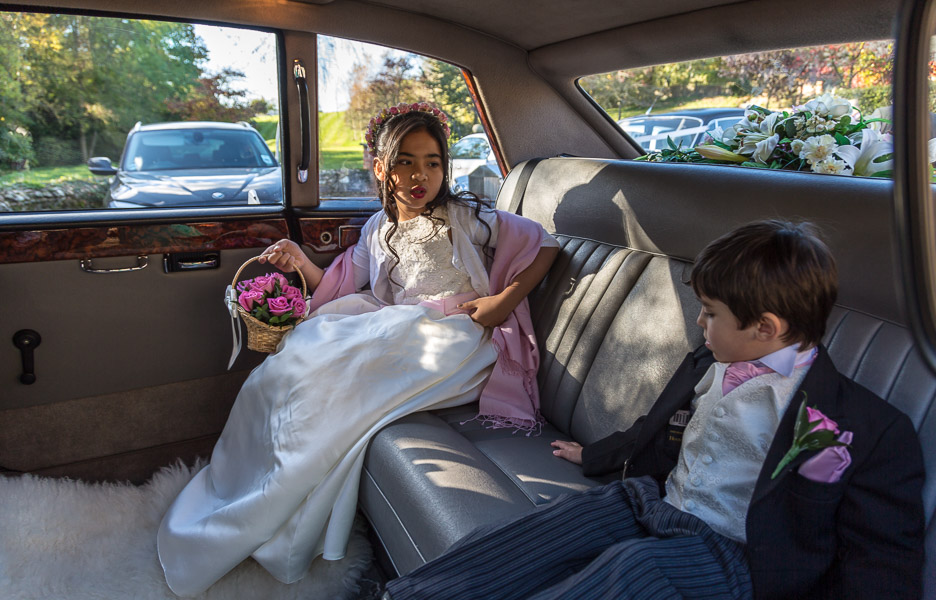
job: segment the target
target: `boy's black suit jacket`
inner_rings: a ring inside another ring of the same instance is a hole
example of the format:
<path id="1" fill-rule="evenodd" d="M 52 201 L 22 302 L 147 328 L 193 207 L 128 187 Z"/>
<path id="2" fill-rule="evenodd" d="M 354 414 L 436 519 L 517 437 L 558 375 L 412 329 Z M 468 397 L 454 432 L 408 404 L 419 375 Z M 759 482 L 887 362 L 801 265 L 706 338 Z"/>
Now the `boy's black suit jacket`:
<path id="1" fill-rule="evenodd" d="M 746 520 L 747 554 L 756 598 L 921 598 L 922 584 L 924 520 L 922 502 L 924 471 L 921 447 L 909 417 L 837 371 L 824 347 L 820 347 L 816 358 L 782 418 L 755 487 Z M 671 416 L 681 409 L 689 410 L 695 386 L 715 359 L 703 345 L 684 360 L 648 414 L 628 429 L 584 447 L 582 464 L 586 475 L 604 474 L 624 469 L 626 477 L 652 475 L 662 484 L 676 464 L 680 443 L 667 433 Z M 792 443 L 796 415 L 803 399 L 837 423 L 841 431 L 852 431 L 851 464 L 839 482 L 832 484 L 814 483 L 795 472 L 801 463 L 817 452 L 803 452 L 774 479 L 770 476 Z"/>

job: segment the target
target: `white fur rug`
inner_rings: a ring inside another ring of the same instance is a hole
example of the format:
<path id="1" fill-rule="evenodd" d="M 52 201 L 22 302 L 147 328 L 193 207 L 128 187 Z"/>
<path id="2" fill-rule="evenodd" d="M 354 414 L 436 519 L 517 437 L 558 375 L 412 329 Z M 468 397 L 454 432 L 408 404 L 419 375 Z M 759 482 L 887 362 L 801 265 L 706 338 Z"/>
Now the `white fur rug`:
<path id="1" fill-rule="evenodd" d="M 192 468 L 179 465 L 162 469 L 145 485 L 138 487 L 127 484 L 88 484 L 80 481 L 25 476 L 0 479 L 0 596 L 5 600 L 35 599 L 104 600 L 177 600 L 166 584 L 156 553 L 156 531 L 163 515 L 172 501 L 201 465 Z M 354 598 L 357 594 L 359 579 L 372 560 L 372 550 L 358 522 L 350 539 L 346 558 L 340 561 L 315 560 L 306 577 L 289 586 L 276 581 L 251 558 L 245 561 L 197 598 L 201 600 L 294 599 Z"/>

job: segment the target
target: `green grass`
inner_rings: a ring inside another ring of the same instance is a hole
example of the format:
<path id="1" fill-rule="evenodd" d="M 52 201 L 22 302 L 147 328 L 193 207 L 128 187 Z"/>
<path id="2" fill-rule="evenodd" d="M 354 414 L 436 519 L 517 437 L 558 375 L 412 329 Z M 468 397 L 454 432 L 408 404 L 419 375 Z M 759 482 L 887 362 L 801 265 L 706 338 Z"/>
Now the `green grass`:
<path id="1" fill-rule="evenodd" d="M 321 168 L 324 170 L 331 170 L 344 168 L 351 169 L 363 169 L 363 155 L 361 149 L 344 150 L 346 149 L 333 149 L 323 148 L 322 153 Z"/>
<path id="2" fill-rule="evenodd" d="M 251 122 L 264 139 L 269 140 L 275 140 L 276 133 L 276 129 L 279 119 L 278 115 L 260 115 L 253 118 Z"/>
<path id="3" fill-rule="evenodd" d="M 37 168 L 26 171 L 0 171 L 0 185 L 24 184 L 29 186 L 42 187 L 47 185 L 80 180 L 94 181 L 102 179 L 90 173 L 87 166 L 83 164 L 76 166 Z"/>
<path id="4" fill-rule="evenodd" d="M 319 131 L 322 169 L 337 169 L 341 168 L 356 169 L 363 169 L 363 133 L 354 131 L 346 124 L 344 112 L 319 112 Z"/>
<path id="5" fill-rule="evenodd" d="M 345 122 L 345 112 L 319 112 L 320 149 L 322 168 L 328 170 L 345 168 L 352 169 L 363 169 L 363 148 L 361 144 L 363 135 L 351 130 Z M 271 150 L 275 152 L 275 138 L 278 116 L 272 115 L 264 115 L 253 118 L 253 124 L 265 139 Z"/>

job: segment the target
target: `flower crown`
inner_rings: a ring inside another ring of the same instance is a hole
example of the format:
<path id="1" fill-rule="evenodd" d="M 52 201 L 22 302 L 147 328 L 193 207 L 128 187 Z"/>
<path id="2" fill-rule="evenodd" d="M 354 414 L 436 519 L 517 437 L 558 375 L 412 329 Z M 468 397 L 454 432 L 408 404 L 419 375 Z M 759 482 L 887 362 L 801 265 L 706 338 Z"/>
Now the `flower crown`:
<path id="1" fill-rule="evenodd" d="M 450 128 L 448 124 L 448 117 L 439 109 L 425 102 L 408 104 L 404 103 L 382 109 L 379 113 L 370 120 L 365 136 L 365 140 L 370 154 L 375 158 L 377 155 L 377 137 L 381 128 L 389 120 L 393 117 L 415 111 L 421 111 L 436 117 L 442 126 L 446 139 L 450 136 Z"/>

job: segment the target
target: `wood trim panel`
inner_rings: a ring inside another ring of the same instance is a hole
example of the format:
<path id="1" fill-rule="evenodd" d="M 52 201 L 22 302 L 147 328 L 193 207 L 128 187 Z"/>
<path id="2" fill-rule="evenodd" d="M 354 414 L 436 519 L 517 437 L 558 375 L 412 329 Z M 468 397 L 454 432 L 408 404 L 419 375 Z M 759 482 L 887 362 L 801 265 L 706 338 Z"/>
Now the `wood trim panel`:
<path id="1" fill-rule="evenodd" d="M 289 237 L 287 223 L 283 218 L 247 221 L 211 222 L 188 224 L 160 224 L 107 226 L 60 229 L 0 232 L 0 264 L 162 253 L 265 247 L 280 239 Z"/>
<path id="2" fill-rule="evenodd" d="M 360 236 L 361 229 L 369 217 L 359 217 L 327 218 L 305 218 L 299 220 L 302 237 L 302 243 L 317 253 L 335 253 L 343 251 L 357 243 Z"/>

